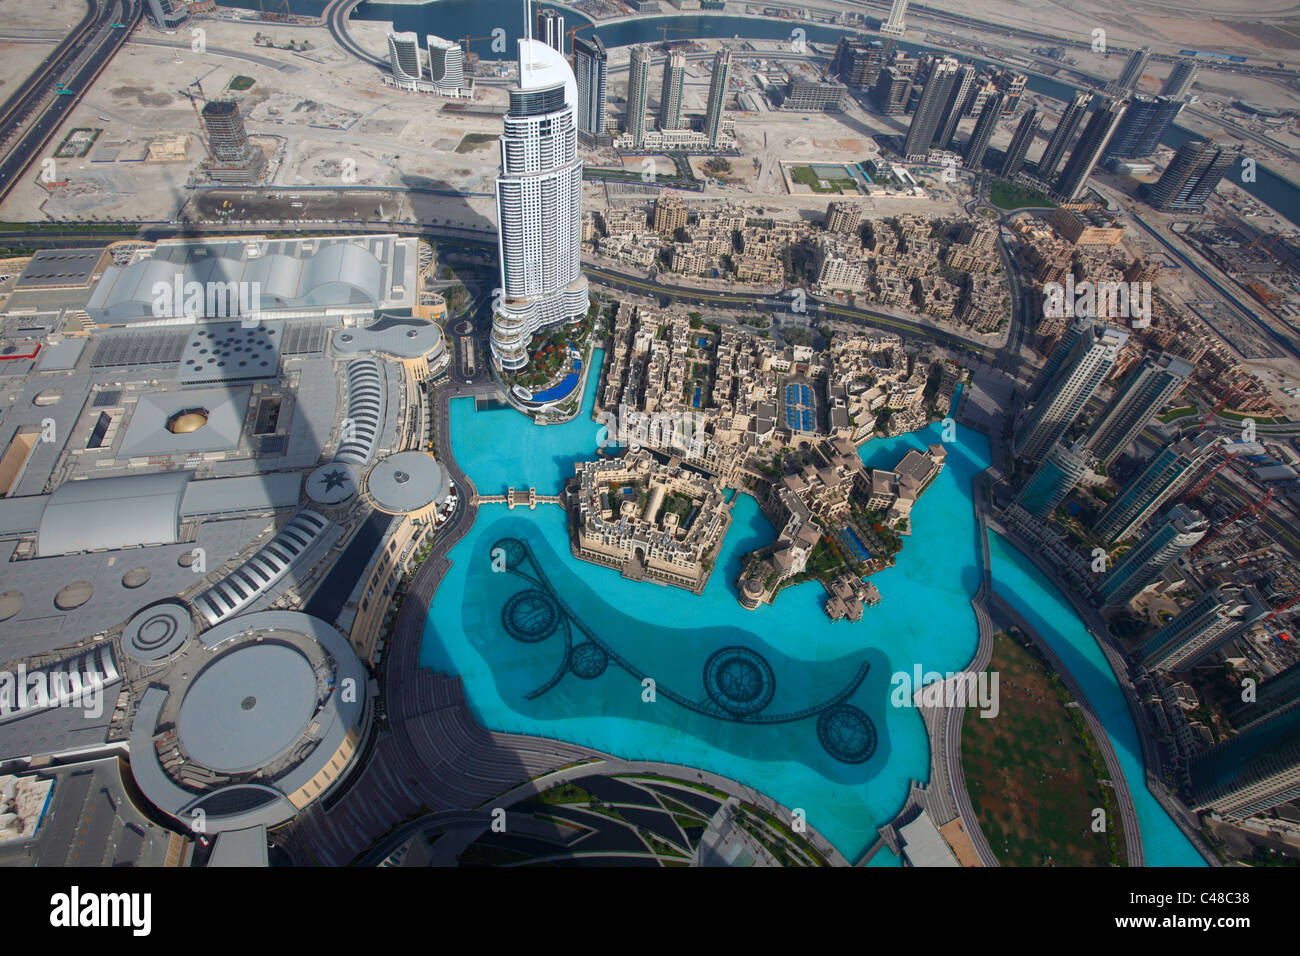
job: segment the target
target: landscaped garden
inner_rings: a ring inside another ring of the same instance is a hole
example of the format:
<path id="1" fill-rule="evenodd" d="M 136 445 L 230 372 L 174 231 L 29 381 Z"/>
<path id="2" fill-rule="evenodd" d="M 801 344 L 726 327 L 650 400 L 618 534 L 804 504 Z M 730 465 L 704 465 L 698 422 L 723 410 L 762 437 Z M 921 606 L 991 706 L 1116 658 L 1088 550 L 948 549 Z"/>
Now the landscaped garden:
<path id="1" fill-rule="evenodd" d="M 1025 207 L 1052 207 L 1056 205 L 1045 193 L 1002 180 L 994 179 L 990 185 L 989 194 L 990 203 L 1002 209 L 1009 210 Z"/>
<path id="2" fill-rule="evenodd" d="M 827 179 L 820 177 L 811 166 L 798 166 L 791 169 L 790 174 L 792 181 L 807 186 L 815 193 L 826 193 L 841 194 L 846 192 L 855 194 L 859 191 L 856 184 L 852 178 L 846 176 Z"/>

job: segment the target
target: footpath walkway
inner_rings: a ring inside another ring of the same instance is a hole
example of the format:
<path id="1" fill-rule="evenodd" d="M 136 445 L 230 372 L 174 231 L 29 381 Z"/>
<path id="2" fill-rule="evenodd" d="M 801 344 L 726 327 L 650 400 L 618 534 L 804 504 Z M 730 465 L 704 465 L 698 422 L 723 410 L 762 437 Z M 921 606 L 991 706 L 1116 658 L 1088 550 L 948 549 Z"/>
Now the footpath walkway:
<path id="1" fill-rule="evenodd" d="M 315 803 L 288 827 L 283 843 L 296 862 L 343 866 L 404 820 L 429 811 L 464 811 L 519 783 L 577 761 L 605 756 L 588 748 L 539 737 L 489 732 L 478 724 L 470 710 L 459 678 L 437 673 L 420 665 L 419 656 L 429 609 L 441 580 L 451 565 L 446 555 L 470 530 L 477 515 L 475 486 L 453 459 L 448 434 L 450 388 L 437 389 L 435 415 L 438 455 L 460 492 L 461 506 L 440 530 L 431 551 L 414 576 L 404 598 L 383 659 L 380 676 L 381 698 L 387 716 L 375 730 L 368 761 L 336 799 Z M 466 394 L 484 394 L 482 387 L 470 387 Z"/>
<path id="2" fill-rule="evenodd" d="M 758 807 L 789 823 L 794 817 L 793 811 L 753 789 L 727 777 L 674 764 L 655 761 L 632 761 L 610 756 L 603 756 L 537 776 L 496 795 L 486 804 L 471 811 L 452 811 L 424 816 L 397 829 L 367 855 L 363 862 L 375 865 L 417 834 L 428 830 L 453 828 L 455 832 L 447 846 L 455 849 L 451 852 L 442 851 L 434 861 L 454 866 L 455 857 L 490 826 L 493 808 L 508 808 L 563 783 L 592 775 L 649 774 L 705 784 L 741 801 Z M 850 863 L 827 839 L 809 825 L 806 835 L 812 846 L 825 856 L 833 866 L 847 867 Z M 526 817 L 507 813 L 507 826 L 513 826 L 512 820 L 523 821 Z M 449 838 L 445 836 L 438 841 L 437 849 Z"/>
<path id="3" fill-rule="evenodd" d="M 1130 866 L 1141 866 L 1144 862 L 1140 830 L 1127 781 L 1110 740 L 1082 689 L 1036 630 L 997 593 L 993 583 L 989 539 L 988 488 L 1002 476 L 995 467 L 976 475 L 972 482 L 972 500 L 976 515 L 982 568 L 981 586 L 971 600 L 979 635 L 975 656 L 962 673 L 974 677 L 990 666 L 995 633 L 1014 623 L 1042 651 L 1078 704 L 1103 755 L 1109 777 L 1116 793 L 1126 837 L 1127 860 Z M 983 833 L 968 792 L 961 757 L 961 732 L 967 706 L 920 706 L 930 740 L 931 764 L 928 786 L 914 783 L 906 804 L 893 821 L 880 830 L 882 843 L 897 852 L 899 848 L 898 827 L 915 818 L 924 808 L 939 827 L 959 818 L 983 866 L 1001 865 Z M 995 453 L 999 451 L 1001 422 L 966 415 L 974 383 L 968 386 L 957 415 L 962 424 L 989 435 Z M 864 865 L 879 847 L 878 843 L 857 865 Z M 1120 660 L 1116 675 L 1128 673 Z"/>

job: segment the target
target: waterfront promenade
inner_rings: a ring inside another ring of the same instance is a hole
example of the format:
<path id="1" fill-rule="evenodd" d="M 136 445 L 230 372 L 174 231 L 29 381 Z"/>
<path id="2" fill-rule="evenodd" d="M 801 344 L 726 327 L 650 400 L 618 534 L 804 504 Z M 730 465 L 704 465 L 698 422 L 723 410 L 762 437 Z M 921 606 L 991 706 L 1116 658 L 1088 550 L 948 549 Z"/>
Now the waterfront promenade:
<path id="1" fill-rule="evenodd" d="M 452 866 L 460 852 L 488 829 L 494 808 L 508 808 L 567 782 L 594 775 L 652 775 L 676 779 L 685 784 L 702 784 L 763 810 L 784 821 L 795 820 L 795 812 L 750 787 L 718 774 L 658 761 L 633 761 L 612 757 L 594 758 L 540 775 L 498 794 L 488 804 L 471 811 L 446 811 L 423 816 L 402 826 L 387 836 L 362 859 L 363 864 L 376 865 L 416 835 L 437 830 L 446 831 L 432 850 L 431 864 Z M 805 838 L 832 866 L 847 867 L 850 863 L 829 841 L 809 825 Z M 529 816 L 507 812 L 507 827 L 526 826 Z"/>
<path id="2" fill-rule="evenodd" d="M 1144 866 L 1145 857 L 1131 791 L 1109 737 L 1080 686 L 1040 634 L 997 592 L 993 582 L 989 537 L 990 530 L 997 530 L 1037 561 L 1035 550 L 1009 535 L 989 512 L 990 488 L 1003 477 L 995 466 L 975 476 L 972 481 L 972 504 L 975 510 L 981 567 L 981 585 L 971 600 L 979 634 L 975 655 L 962 674 L 977 675 L 990 665 L 994 634 L 1012 624 L 1022 630 L 1055 669 L 1080 708 L 1102 754 L 1117 799 L 1124 828 L 1127 860 L 1129 866 Z M 967 789 L 961 757 L 961 734 L 966 706 L 921 706 L 930 742 L 931 760 L 929 783 L 924 787 L 914 782 L 907 801 L 893 821 L 880 829 L 881 839 L 858 863 L 863 866 L 883 844 L 898 852 L 897 827 L 915 818 L 919 809 L 925 809 L 940 827 L 958 818 L 983 866 L 1000 866 L 979 824 Z M 964 389 L 957 415 L 958 422 L 988 435 L 992 461 L 1003 461 L 1001 417 L 986 414 L 990 404 L 972 397 L 980 385 L 975 380 Z M 1121 660 L 1110 660 L 1122 687 L 1128 673 Z M 1108 655 L 1117 653 L 1098 640 Z M 1070 594 L 1061 581 L 1057 583 L 1063 594 Z"/>
<path id="3" fill-rule="evenodd" d="M 403 820 L 432 811 L 463 811 L 532 778 L 576 762 L 604 758 L 604 754 L 559 740 L 487 731 L 473 718 L 460 679 L 420 667 L 419 656 L 428 613 L 438 587 L 450 564 L 447 555 L 471 528 L 477 515 L 476 488 L 455 462 L 449 439 L 449 402 L 452 397 L 496 395 L 496 387 L 486 384 L 458 386 L 448 384 L 436 389 L 434 414 L 438 456 L 460 493 L 461 505 L 439 532 L 429 554 L 411 579 L 379 669 L 380 701 L 385 717 L 377 720 L 362 769 L 339 793 L 312 805 L 278 837 L 296 864 L 346 865 Z"/>

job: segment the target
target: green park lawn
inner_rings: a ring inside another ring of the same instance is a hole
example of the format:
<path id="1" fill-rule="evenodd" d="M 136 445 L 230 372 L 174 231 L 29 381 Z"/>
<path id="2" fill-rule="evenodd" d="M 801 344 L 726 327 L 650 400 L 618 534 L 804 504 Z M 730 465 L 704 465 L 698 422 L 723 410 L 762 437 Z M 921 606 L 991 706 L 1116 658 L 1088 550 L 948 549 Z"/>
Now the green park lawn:
<path id="1" fill-rule="evenodd" d="M 989 194 L 990 202 L 1001 209 L 1010 210 L 1025 207 L 1050 207 L 1056 205 L 1045 194 L 1002 180 L 994 180 L 990 186 Z"/>

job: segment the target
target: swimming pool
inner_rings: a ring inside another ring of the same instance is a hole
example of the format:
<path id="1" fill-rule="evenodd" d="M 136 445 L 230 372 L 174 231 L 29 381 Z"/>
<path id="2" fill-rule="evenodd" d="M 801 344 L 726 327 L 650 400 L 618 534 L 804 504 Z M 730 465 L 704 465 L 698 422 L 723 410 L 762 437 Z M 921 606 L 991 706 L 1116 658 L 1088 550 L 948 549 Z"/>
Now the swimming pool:
<path id="1" fill-rule="evenodd" d="M 843 535 L 849 547 L 860 561 L 868 561 L 871 557 L 870 553 L 863 542 L 859 538 L 851 526 L 846 525 L 843 530 Z"/>

